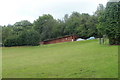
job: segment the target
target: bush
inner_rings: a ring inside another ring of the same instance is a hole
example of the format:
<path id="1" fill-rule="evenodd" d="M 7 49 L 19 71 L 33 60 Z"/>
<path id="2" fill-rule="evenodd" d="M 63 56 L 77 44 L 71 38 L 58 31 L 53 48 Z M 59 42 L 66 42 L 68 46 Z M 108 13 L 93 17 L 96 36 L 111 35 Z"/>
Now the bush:
<path id="1" fill-rule="evenodd" d="M 3 43 L 5 47 L 18 46 L 29 46 L 27 45 L 34 46 L 39 45 L 39 36 L 37 32 L 33 30 L 29 30 L 31 31 L 25 31 L 21 34 L 18 36 L 16 36 L 8 37 Z"/>
<path id="2" fill-rule="evenodd" d="M 22 45 L 31 45 L 32 46 L 39 45 L 39 36 L 38 32 L 37 32 L 34 30 L 30 30 L 28 31 L 24 31 L 20 36 L 20 40 L 21 38 Z"/>
<path id="3" fill-rule="evenodd" d="M 13 36 L 15 37 L 10 37 L 5 40 L 4 42 L 4 46 L 9 47 L 14 46 L 18 46 L 19 44 L 19 42 L 18 37 L 17 37 Z"/>

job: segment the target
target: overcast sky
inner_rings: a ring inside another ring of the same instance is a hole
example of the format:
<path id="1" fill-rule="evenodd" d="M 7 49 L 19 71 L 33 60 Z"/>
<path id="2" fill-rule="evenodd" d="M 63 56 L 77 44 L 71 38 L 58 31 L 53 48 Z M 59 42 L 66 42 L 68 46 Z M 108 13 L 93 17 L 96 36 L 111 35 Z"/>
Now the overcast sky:
<path id="1" fill-rule="evenodd" d="M 44 14 L 49 14 L 54 15 L 52 16 L 56 19 L 61 19 L 63 18 L 65 14 L 70 14 L 74 11 L 76 11 L 80 13 L 88 13 L 92 15 L 94 11 L 95 12 L 99 3 L 100 4 L 106 5 L 106 4 L 108 0 L 0 0 L 0 25 L 14 24 L 15 22 L 23 20 L 30 20 L 28 21 L 32 22 L 40 16 Z"/>

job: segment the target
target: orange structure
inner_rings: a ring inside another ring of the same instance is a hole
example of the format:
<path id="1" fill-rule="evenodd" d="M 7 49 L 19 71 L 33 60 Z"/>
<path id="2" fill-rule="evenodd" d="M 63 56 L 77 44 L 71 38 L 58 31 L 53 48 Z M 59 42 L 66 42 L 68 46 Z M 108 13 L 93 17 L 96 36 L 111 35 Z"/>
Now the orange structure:
<path id="1" fill-rule="evenodd" d="M 40 44 L 52 44 L 57 43 L 66 42 L 77 41 L 75 40 L 79 37 L 78 36 L 72 35 L 68 36 L 66 36 L 54 39 L 50 40 L 48 40 L 40 42 Z"/>

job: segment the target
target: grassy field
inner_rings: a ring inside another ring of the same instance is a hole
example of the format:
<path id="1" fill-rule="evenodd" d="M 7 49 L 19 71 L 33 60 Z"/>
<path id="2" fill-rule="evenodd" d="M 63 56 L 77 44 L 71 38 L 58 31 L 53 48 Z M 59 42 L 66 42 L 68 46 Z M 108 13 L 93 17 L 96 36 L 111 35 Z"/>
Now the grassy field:
<path id="1" fill-rule="evenodd" d="M 100 45 L 99 45 L 97 40 L 87 40 L 89 41 L 84 41 L 70 42 L 55 44 L 46 45 L 27 47 L 15 47 L 3 48 L 3 78 L 117 78 L 118 76 L 118 46 Z"/>

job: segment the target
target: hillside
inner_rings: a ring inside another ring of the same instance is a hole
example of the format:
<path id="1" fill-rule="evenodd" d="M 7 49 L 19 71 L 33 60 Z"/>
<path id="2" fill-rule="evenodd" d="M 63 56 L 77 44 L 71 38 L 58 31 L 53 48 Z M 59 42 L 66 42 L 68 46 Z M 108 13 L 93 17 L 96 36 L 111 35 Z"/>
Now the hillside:
<path id="1" fill-rule="evenodd" d="M 118 51 L 118 46 L 100 45 L 99 45 L 97 40 L 87 40 L 89 41 L 84 41 L 70 42 L 54 44 L 37 46 L 25 47 L 9 47 L 3 48 L 3 78 L 116 78 L 118 75 Z"/>

